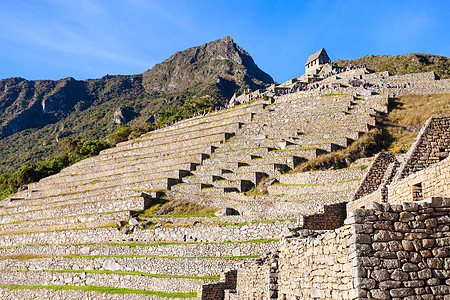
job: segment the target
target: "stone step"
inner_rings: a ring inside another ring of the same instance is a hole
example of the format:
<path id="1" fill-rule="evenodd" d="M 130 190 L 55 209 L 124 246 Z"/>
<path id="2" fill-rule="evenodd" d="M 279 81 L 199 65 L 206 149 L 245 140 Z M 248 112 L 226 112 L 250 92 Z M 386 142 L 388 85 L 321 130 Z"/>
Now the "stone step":
<path id="1" fill-rule="evenodd" d="M 279 153 L 274 153 L 273 156 L 269 156 L 262 158 L 256 158 L 252 160 L 250 164 L 253 165 L 259 165 L 276 164 L 285 165 L 292 169 L 302 162 L 306 160 L 305 159 L 297 156 L 290 156 L 289 153 L 281 152 L 277 152 Z"/>
<path id="2" fill-rule="evenodd" d="M 260 255 L 276 249 L 279 245 L 279 241 L 265 241 L 249 240 L 242 243 L 202 243 L 198 242 L 165 244 L 147 244 L 147 243 L 127 245 L 128 244 L 108 244 L 106 240 L 104 244 L 64 245 L 24 245 L 11 248 L 0 248 L 0 257 L 5 258 L 12 255 L 28 257 L 40 255 L 44 254 L 48 256 L 81 255 L 86 255 L 95 256 L 100 255 L 105 256 L 109 255 L 136 256 L 148 255 L 149 256 L 167 256 L 191 258 L 197 257 L 220 256 L 239 256 Z M 260 219 L 238 216 L 226 216 L 222 217 L 212 217 L 220 222 L 225 223 L 235 223 L 250 222 L 254 220 L 258 221 Z M 187 219 L 185 223 L 192 222 L 191 218 L 180 218 Z M 202 218 L 194 218 L 203 223 Z"/>
<path id="3" fill-rule="evenodd" d="M 217 207 L 232 207 L 240 212 L 241 215 L 263 218 L 266 220 L 275 219 L 282 219 L 301 218 L 302 215 L 313 214 L 320 210 L 323 205 L 346 202 L 354 190 L 348 191 L 340 191 L 336 192 L 302 195 L 269 195 L 247 196 L 241 193 L 224 193 L 218 190 L 215 195 L 211 190 L 210 194 L 187 194 L 170 191 L 168 195 L 175 199 L 185 199 L 189 197 L 190 201 L 206 206 Z"/>
<path id="4" fill-rule="evenodd" d="M 190 176 L 183 178 L 183 182 L 186 183 L 199 183 L 214 184 L 212 183 L 218 180 L 223 180 L 224 178 L 220 176 L 214 175 L 197 175 L 193 176 Z"/>
<path id="5" fill-rule="evenodd" d="M 135 298 L 150 300 L 163 300 L 168 298 L 158 296 L 143 294 L 138 291 L 134 293 L 123 294 L 105 293 L 102 287 L 94 287 L 85 291 L 79 289 L 68 287 L 62 287 L 65 289 L 57 289 L 51 286 L 35 285 L 37 286 L 32 285 L 19 288 L 16 285 L 11 288 L 5 287 L 0 287 L 0 298 L 3 299 L 17 300 L 24 299 L 64 299 L 79 300 L 92 299 L 125 300 L 137 299 Z M 98 291 L 93 289 L 98 288 Z"/>
<path id="6" fill-rule="evenodd" d="M 318 139 L 314 140 L 308 137 L 308 134 L 298 138 L 292 138 L 290 141 L 303 147 L 308 148 L 313 147 L 322 149 L 328 152 L 332 152 L 342 148 L 347 148 L 354 140 L 350 139 L 347 137 L 332 138 L 322 139 Z"/>
<path id="7" fill-rule="evenodd" d="M 237 107 L 217 112 L 211 113 L 205 116 L 199 116 L 191 119 L 185 120 L 158 130 L 145 134 L 138 139 L 146 140 L 149 139 L 154 139 L 163 136 L 171 135 L 177 132 L 200 130 L 205 128 L 224 125 L 230 123 L 240 122 L 245 123 L 251 120 L 252 116 L 264 109 L 268 102 L 258 101 L 259 102 L 250 103 Z M 134 141 L 128 141 L 118 144 L 118 150 L 125 150 Z M 108 148 L 105 153 L 112 153 L 117 151 Z"/>
<path id="8" fill-rule="evenodd" d="M 143 152 L 141 148 L 145 149 L 144 153 L 148 154 L 152 153 L 156 153 L 163 152 L 169 149 L 174 149 L 186 147 L 192 147 L 193 145 L 208 144 L 210 145 L 219 142 L 217 141 L 224 142 L 231 138 L 235 134 L 233 133 L 221 132 L 223 133 L 217 133 L 205 136 L 201 136 L 196 138 L 179 140 L 172 142 L 167 142 L 156 145 L 149 146 L 149 147 L 136 143 L 135 149 L 137 149 L 141 152 Z M 72 166 L 72 169 L 76 169 L 78 165 L 76 164 Z M 126 154 L 124 151 L 122 155 Z"/>
<path id="9" fill-rule="evenodd" d="M 220 163 L 227 163 L 232 162 L 230 163 L 238 162 L 247 163 L 251 163 L 253 159 L 261 156 L 250 155 L 252 154 L 246 154 L 230 155 L 227 153 L 221 153 L 213 155 L 209 158 L 204 160 L 203 165 L 204 166 L 214 166 Z"/>
<path id="10" fill-rule="evenodd" d="M 363 178 L 367 170 L 363 170 L 359 168 L 346 168 L 348 169 L 331 170 L 321 171 L 299 172 L 301 173 L 284 174 L 280 176 L 279 181 L 282 184 L 305 184 L 324 183 L 345 181 L 355 179 L 359 179 Z"/>
<path id="11" fill-rule="evenodd" d="M 107 212 L 103 212 L 87 214 L 79 214 L 70 216 L 66 216 L 45 218 L 41 218 L 33 220 L 24 220 L 11 223 L 0 224 L 0 234 L 20 234 L 37 230 L 45 234 L 45 232 L 53 230 L 67 230 L 83 228 L 90 228 L 110 226 L 117 223 L 118 220 L 126 220 L 130 218 L 130 210 L 125 211 Z"/>
<path id="12" fill-rule="evenodd" d="M 212 183 L 216 188 L 235 188 L 237 192 L 245 192 L 255 187 L 255 182 L 248 180 L 236 179 L 238 180 L 227 180 L 223 179 L 221 180 L 217 180 Z M 236 191 L 232 189 L 231 189 L 231 191 Z"/>
<path id="13" fill-rule="evenodd" d="M 167 134 L 156 138 L 144 139 L 139 139 L 129 146 L 131 149 L 137 147 L 152 147 L 177 141 L 181 140 L 192 139 L 196 139 L 200 137 L 226 132 L 232 133 L 237 131 L 241 128 L 243 123 L 239 122 L 227 124 L 219 125 L 215 125 L 210 127 L 200 128 L 196 128 L 195 130 L 183 131 L 178 131 L 171 134 Z"/>
<path id="14" fill-rule="evenodd" d="M 361 178 L 350 179 L 350 180 L 334 182 L 321 183 L 303 184 L 275 184 L 268 187 L 268 191 L 270 195 L 296 195 L 300 194 L 321 193 L 342 190 L 356 189 L 360 182 Z"/>
<path id="15" fill-rule="evenodd" d="M 224 178 L 230 180 L 248 180 L 252 182 L 256 185 L 258 185 L 260 181 L 264 178 L 265 178 L 269 177 L 269 175 L 265 173 L 259 172 L 252 172 L 244 173 L 238 172 L 240 173 L 236 173 L 232 172 L 234 173 L 226 173 L 221 176 Z"/>
<path id="16" fill-rule="evenodd" d="M 308 202 L 326 203 L 328 204 L 345 202 L 349 201 L 349 199 L 353 194 L 356 190 L 351 188 L 352 189 L 335 190 L 326 192 L 322 192 L 297 194 L 267 195 L 267 199 L 276 202 L 295 202 L 301 206 Z"/>
<path id="17" fill-rule="evenodd" d="M 230 173 L 232 173 L 232 171 L 230 170 L 218 168 L 214 168 L 214 166 L 212 166 L 211 169 L 204 168 L 204 169 L 195 170 L 191 172 L 193 175 L 200 176 L 208 176 L 206 175 L 213 176 L 223 176 L 223 174 Z"/>
<path id="18" fill-rule="evenodd" d="M 306 134 L 311 134 L 309 133 L 318 134 L 324 134 L 337 133 L 337 132 L 341 133 L 341 134 L 349 131 L 352 132 L 358 131 L 365 132 L 369 131 L 372 127 L 367 124 L 343 124 L 336 126 L 332 126 L 328 124 L 324 124 L 321 126 L 317 126 L 316 128 L 312 127 L 302 128 L 302 132 Z"/>
<path id="19" fill-rule="evenodd" d="M 78 194 L 87 193 L 103 189 L 112 188 L 120 189 L 121 187 L 128 186 L 142 186 L 142 188 L 155 189 L 170 189 L 171 186 L 182 181 L 178 178 L 164 177 L 166 176 L 159 177 L 153 174 L 147 175 L 139 174 L 137 171 L 136 174 L 131 174 L 128 176 L 119 178 L 112 180 L 99 181 L 95 180 L 93 183 L 85 182 L 80 185 L 70 186 L 52 189 L 49 189 L 44 186 L 38 190 L 31 194 L 33 198 L 49 197 L 64 194 Z"/>
<path id="20" fill-rule="evenodd" d="M 100 274 L 84 272 L 73 272 L 56 273 L 49 271 L 36 271 L 20 272 L 15 271 L 11 272 L 4 272 L 4 276 L 0 277 L 0 285 L 44 285 L 68 285 L 76 284 L 84 286 L 95 286 L 106 287 L 123 288 L 139 290 L 160 291 L 170 293 L 179 293 L 196 292 L 202 285 L 217 282 L 213 280 L 198 279 L 178 278 L 170 278 L 134 275 L 124 275 L 119 273 L 115 274 Z"/>
<path id="21" fill-rule="evenodd" d="M 142 198 L 136 197 L 132 197 L 128 198 L 122 198 L 115 201 L 107 201 L 85 202 L 65 204 L 52 207 L 40 208 L 23 212 L 12 213 L 1 215 L 0 224 L 3 224 L 17 222 L 31 220 L 45 219 L 80 215 L 93 214 L 101 212 L 127 211 L 132 210 L 142 210 L 144 207 L 144 202 Z"/>
<path id="22" fill-rule="evenodd" d="M 100 202 L 102 201 L 109 202 L 119 201 L 122 199 L 134 198 L 140 195 L 138 191 L 124 189 L 119 191 L 110 191 L 106 193 L 99 193 L 86 197 L 87 196 L 76 197 L 76 194 L 66 195 L 62 198 L 56 197 L 52 197 L 38 198 L 14 201 L 0 208 L 0 215 L 7 215 L 32 211 L 37 210 L 42 210 L 53 209 L 56 207 L 75 204 Z M 125 205 L 129 200 L 124 200 Z M 126 207 L 122 209 L 127 209 Z"/>
<path id="23" fill-rule="evenodd" d="M 305 132 L 304 128 L 315 127 L 318 125 L 324 124 L 328 127 L 339 127 L 343 125 L 353 124 L 357 124 L 366 123 L 372 126 L 375 126 L 375 119 L 372 117 L 354 117 L 351 115 L 344 115 L 338 119 L 332 119 L 325 115 L 324 114 L 323 118 L 316 118 L 312 120 L 306 120 L 299 118 L 301 117 L 289 116 L 292 118 L 280 119 L 276 119 L 271 121 L 267 120 L 268 126 L 277 128 L 280 127 L 285 129 L 291 127 L 295 128 L 301 132 Z"/>
<path id="24" fill-rule="evenodd" d="M 249 165 L 248 164 L 243 162 L 218 162 L 213 166 L 218 169 L 235 170 L 240 167 L 245 166 Z M 212 166 L 210 165 L 201 165 L 196 169 L 201 170 L 207 170 L 211 169 Z"/>
<path id="25" fill-rule="evenodd" d="M 111 186 L 106 186 L 101 189 L 96 189 L 87 191 L 68 193 L 61 194 L 57 194 L 50 196 L 45 196 L 51 198 L 48 202 L 54 202 L 64 200 L 64 201 L 76 198 L 86 197 L 90 197 L 98 195 L 105 194 L 118 191 L 135 190 L 166 189 L 164 190 L 170 189 L 171 186 L 179 182 L 179 179 L 167 178 L 163 178 L 155 179 L 148 181 L 144 180 L 140 182 L 138 178 L 131 182 L 123 185 Z M 27 198 L 23 198 L 23 200 L 29 201 L 29 200 L 33 201 L 43 199 L 40 197 L 40 193 L 45 193 L 45 191 L 28 191 L 29 193 Z"/>
<path id="26" fill-rule="evenodd" d="M 81 255 L 84 257 L 79 257 L 73 254 L 69 254 L 72 256 L 60 256 L 33 258 L 24 260 L 7 258 L 0 260 L 0 267 L 3 272 L 11 272 L 19 270 L 32 270 L 38 268 L 38 270 L 65 270 L 63 271 L 94 270 L 101 271 L 111 269 L 116 269 L 122 271 L 132 270 L 136 272 L 151 274 L 172 275 L 179 276 L 216 276 L 220 274 L 223 269 L 228 267 L 232 268 L 243 262 L 243 258 L 226 258 L 222 255 L 208 258 L 202 255 L 198 258 L 190 257 L 183 257 L 178 254 L 172 258 L 166 255 L 162 257 L 157 257 L 153 254 L 147 256 L 139 254 L 134 256 L 126 257 L 122 254 L 116 254 L 115 257 L 107 257 L 112 254 L 103 255 L 99 254 L 93 255 Z M 254 260 L 254 258 L 247 258 L 249 261 Z M 265 253 L 259 253 L 256 255 L 262 255 Z"/>
<path id="27" fill-rule="evenodd" d="M 204 188 L 212 187 L 212 185 L 211 184 L 201 183 L 179 183 L 181 184 L 174 185 L 171 190 L 178 192 L 188 193 L 192 193 L 197 194 L 201 193 Z"/>
<path id="28" fill-rule="evenodd" d="M 199 242 L 210 242 L 243 241 L 263 239 L 278 239 L 287 234 L 292 226 L 296 226 L 297 221 L 277 221 L 283 213 L 289 212 L 289 208 L 293 208 L 293 205 L 289 205 L 282 211 L 278 211 L 274 210 L 274 219 L 264 219 L 273 221 L 251 223 L 240 226 L 232 224 L 197 224 L 194 226 L 164 226 L 142 230 L 139 229 L 130 235 L 121 233 L 117 228 L 106 227 L 63 230 L 57 230 L 44 233 L 38 231 L 19 234 L 1 234 L 0 243 L 0 247 L 7 247 L 23 245 L 47 244 L 58 245 L 91 244 L 105 243 L 105 236 L 108 243 L 120 244 L 135 243 L 159 243 L 168 242 L 172 243 L 185 242 L 187 237 L 193 237 Z M 245 211 L 255 209 L 261 212 L 266 209 L 278 209 L 279 205 L 273 206 L 273 202 L 267 202 L 261 205 L 260 201 L 246 202 L 241 201 L 242 213 L 251 216 Z M 204 202 L 209 201 L 206 195 L 198 195 L 200 200 L 203 196 Z M 266 217 L 271 215 L 271 211 L 265 211 Z M 239 203 L 230 200 L 230 204 Z M 298 213 L 294 208 L 293 213 Z"/>
<path id="29" fill-rule="evenodd" d="M 47 184 L 64 183 L 95 179 L 101 179 L 117 175 L 128 173 L 132 173 L 138 171 L 154 173 L 161 172 L 169 172 L 175 170 L 191 170 L 204 161 L 210 155 L 206 154 L 197 154 L 191 155 L 174 159 L 146 160 L 146 159 L 131 161 L 127 164 L 118 164 L 116 168 L 114 168 L 114 164 L 102 164 L 99 166 L 86 167 L 84 172 L 67 171 L 51 178 L 46 180 L 41 180 L 39 184 Z"/>
<path id="30" fill-rule="evenodd" d="M 275 148 L 263 147 L 257 147 L 251 148 L 239 147 L 239 142 L 234 143 L 228 142 L 226 143 L 225 143 L 215 150 L 215 155 L 213 156 L 220 155 L 230 155 L 230 156 L 246 154 L 251 155 L 261 156 L 262 157 L 269 154 L 271 150 L 275 150 Z"/>
<path id="31" fill-rule="evenodd" d="M 63 195 L 43 198 L 31 198 L 11 201 L 7 202 L 8 201 L 3 202 L 3 207 L 0 208 L 0 211 L 4 214 L 27 211 L 35 209 L 41 207 L 41 208 L 52 207 L 70 203 L 74 202 L 105 201 L 110 201 L 116 199 L 129 197 L 133 197 L 141 193 L 131 189 L 122 189 L 117 191 L 112 189 L 104 191 L 100 191 L 95 194 L 88 197 L 82 195 L 72 194 Z"/>
<path id="32" fill-rule="evenodd" d="M 242 166 L 235 172 L 244 173 L 248 173 L 255 172 L 264 173 L 270 176 L 271 177 L 277 178 L 282 174 L 280 173 L 285 172 L 290 169 L 287 165 L 283 164 L 268 164 L 264 165 L 260 164 L 258 165 Z"/>
<path id="33" fill-rule="evenodd" d="M 60 173 L 41 179 L 42 182 L 54 182 L 63 176 L 68 175 L 72 176 L 81 173 L 83 173 L 82 170 L 89 169 L 98 169 L 107 170 L 116 169 L 120 166 L 132 166 L 150 163 L 157 161 L 174 159 L 178 160 L 182 157 L 191 157 L 194 159 L 200 159 L 200 161 L 205 157 L 209 156 L 217 147 L 208 144 L 208 146 L 200 145 L 193 145 L 185 148 L 181 148 L 179 153 L 174 149 L 163 152 L 147 153 L 144 152 L 138 155 L 126 156 L 118 156 L 113 158 L 101 159 L 88 163 L 80 164 L 86 160 L 84 160 L 62 170 Z M 102 158 L 101 155 L 97 157 Z"/>

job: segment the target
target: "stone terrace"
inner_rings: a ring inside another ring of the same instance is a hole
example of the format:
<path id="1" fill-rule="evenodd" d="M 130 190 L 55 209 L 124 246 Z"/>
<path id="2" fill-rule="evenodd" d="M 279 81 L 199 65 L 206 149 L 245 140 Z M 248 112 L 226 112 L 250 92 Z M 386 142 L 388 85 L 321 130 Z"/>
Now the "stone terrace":
<path id="1" fill-rule="evenodd" d="M 273 98 L 266 97 L 202 116 L 182 121 L 103 151 L 97 156 L 82 161 L 19 192 L 0 202 L 0 269 L 3 273 L 0 282 L 0 297 L 8 299 L 26 298 L 121 299 L 135 299 L 138 292 L 150 300 L 162 297 L 193 297 L 206 286 L 217 286 L 220 273 L 257 260 L 264 254 L 278 249 L 282 238 L 303 228 L 332 230 L 342 224 L 341 215 L 345 215 L 345 203 L 351 199 L 373 164 L 370 158 L 358 161 L 348 168 L 336 171 L 319 171 L 297 174 L 289 172 L 303 161 L 344 148 L 375 126 L 375 114 L 387 111 L 388 95 L 356 96 L 358 89 L 348 89 L 324 96 L 329 90 L 293 93 Z M 231 207 L 239 211 L 240 215 L 215 217 L 150 217 L 156 225 L 146 229 L 135 226 L 128 234 L 115 228 L 116 221 L 130 219 L 130 211 L 142 211 L 152 203 L 140 195 L 143 191 L 154 197 L 162 193 L 170 198 L 180 199 L 215 208 Z M 265 194 L 254 193 L 253 187 L 272 180 Z M 12 285 L 28 286 L 27 290 L 10 290 Z M 117 295 L 112 287 L 131 294 Z M 69 289 L 65 291 L 54 290 L 62 287 Z"/>

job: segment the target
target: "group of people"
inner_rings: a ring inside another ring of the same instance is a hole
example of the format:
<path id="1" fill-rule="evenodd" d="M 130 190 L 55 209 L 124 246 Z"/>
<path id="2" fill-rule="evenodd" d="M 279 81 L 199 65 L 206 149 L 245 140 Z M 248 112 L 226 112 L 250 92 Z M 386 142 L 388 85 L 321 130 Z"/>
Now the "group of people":
<path id="1" fill-rule="evenodd" d="M 361 64 L 363 65 L 348 66 L 345 68 L 339 68 L 334 72 L 330 72 L 326 74 L 324 74 L 324 78 L 327 78 L 338 74 L 352 70 L 360 69 L 361 68 L 365 68 L 366 66 L 366 64 Z"/>
<path id="2" fill-rule="evenodd" d="M 402 84 L 392 85 L 388 83 L 386 85 L 387 88 L 406 88 L 411 86 L 412 85 L 408 82 L 409 83 Z"/>

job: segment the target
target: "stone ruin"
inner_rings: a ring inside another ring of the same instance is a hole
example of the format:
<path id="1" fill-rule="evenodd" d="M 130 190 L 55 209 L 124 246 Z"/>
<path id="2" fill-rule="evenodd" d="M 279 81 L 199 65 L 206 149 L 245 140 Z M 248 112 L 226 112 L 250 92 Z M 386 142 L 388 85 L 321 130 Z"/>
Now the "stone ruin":
<path id="1" fill-rule="evenodd" d="M 197 297 L 201 299 L 448 299 L 450 263 L 449 200 L 449 117 L 433 118 L 427 121 L 409 152 L 401 158 L 389 153 L 358 160 L 346 169 L 297 173 L 289 172 L 304 161 L 347 147 L 363 134 L 376 127 L 375 115 L 386 112 L 390 99 L 396 95 L 450 92 L 450 81 L 437 78 L 433 72 L 395 76 L 359 68 L 324 78 L 312 77 L 307 81 L 293 80 L 266 90 L 236 95 L 229 108 L 188 119 L 146 134 L 138 139 L 121 143 L 27 187 L 0 202 L 0 298 L 115 299 Z M 204 217 L 153 216 L 132 219 L 130 213 L 144 210 L 163 197 L 182 200 L 221 210 L 216 216 Z M 362 81 L 358 87 L 348 83 L 354 80 Z"/>

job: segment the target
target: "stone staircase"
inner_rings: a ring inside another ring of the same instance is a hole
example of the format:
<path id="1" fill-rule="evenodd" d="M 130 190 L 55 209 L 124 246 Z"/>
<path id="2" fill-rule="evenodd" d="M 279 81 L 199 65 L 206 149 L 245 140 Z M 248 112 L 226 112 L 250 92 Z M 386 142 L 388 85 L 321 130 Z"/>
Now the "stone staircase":
<path id="1" fill-rule="evenodd" d="M 217 282 L 220 272 L 235 268 L 245 260 L 253 260 L 278 248 L 279 239 L 314 219 L 306 217 L 323 211 L 325 205 L 334 205 L 347 201 L 365 173 L 365 166 L 371 162 L 360 160 L 347 169 L 335 171 L 319 171 L 297 174 L 289 172 L 303 161 L 344 148 L 375 125 L 374 113 L 381 110 L 384 98 L 379 95 L 362 99 L 347 95 L 306 98 L 299 94 L 258 100 L 182 121 L 103 151 L 97 156 L 80 161 L 57 174 L 28 185 L 26 189 L 1 201 L 0 210 L 0 298 L 11 299 L 53 298 L 90 299 L 150 299 L 194 297 L 203 285 Z M 156 225 L 146 229 L 135 228 L 127 234 L 115 227 L 118 220 L 129 220 L 131 211 L 143 211 L 148 204 L 140 195 L 144 191 L 149 193 L 162 192 L 168 197 L 215 208 L 232 207 L 241 213 L 237 216 L 207 217 L 147 217 Z M 276 183 L 268 186 L 266 194 L 252 194 L 253 188 L 268 178 L 277 179 Z"/>
<path id="2" fill-rule="evenodd" d="M 333 184 L 329 182 L 323 183 L 319 180 L 315 185 L 286 186 L 283 182 L 286 173 L 302 162 L 333 151 L 347 147 L 362 134 L 375 126 L 374 115 L 387 101 L 386 97 L 374 96 L 363 99 L 348 95 L 342 95 L 310 98 L 294 97 L 291 93 L 289 97 L 281 96 L 237 130 L 235 135 L 221 145 L 189 176 L 183 178 L 181 183 L 174 185 L 168 193 L 171 198 L 184 199 L 204 205 L 221 207 L 226 203 L 244 214 L 251 215 L 269 214 L 273 218 L 298 216 L 304 213 L 305 203 L 299 203 L 303 201 L 329 200 L 346 202 L 362 174 L 358 174 L 346 181 L 337 179 Z M 255 196 L 246 196 L 245 192 L 249 191 L 267 178 L 276 178 L 281 183 L 269 187 L 269 195 Z"/>

